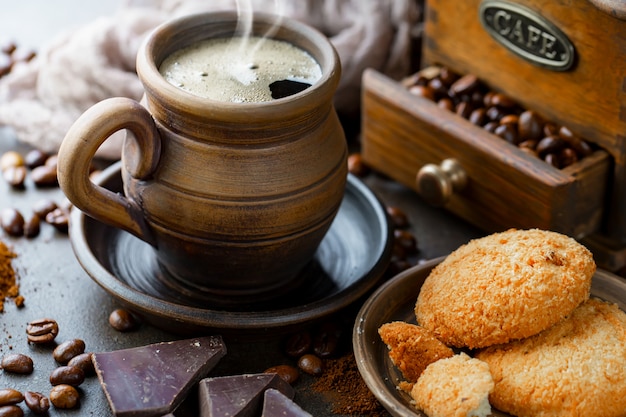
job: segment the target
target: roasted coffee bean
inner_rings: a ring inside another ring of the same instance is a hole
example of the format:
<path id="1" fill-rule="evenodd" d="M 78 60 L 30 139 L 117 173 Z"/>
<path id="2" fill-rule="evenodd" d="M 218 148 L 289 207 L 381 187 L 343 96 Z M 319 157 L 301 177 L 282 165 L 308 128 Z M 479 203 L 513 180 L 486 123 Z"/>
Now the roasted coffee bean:
<path id="1" fill-rule="evenodd" d="M 496 129 L 499 125 L 499 123 L 495 121 L 491 121 L 491 122 L 486 123 L 483 127 L 487 132 L 494 133 Z"/>
<path id="2" fill-rule="evenodd" d="M 427 86 L 433 91 L 435 99 L 437 97 L 441 97 L 447 95 L 447 87 L 439 77 L 435 77 L 428 82 Z"/>
<path id="3" fill-rule="evenodd" d="M 539 141 L 535 150 L 542 157 L 548 154 L 553 153 L 557 153 L 561 151 L 565 146 L 566 142 L 558 136 L 549 136 L 544 138 Z"/>
<path id="4" fill-rule="evenodd" d="M 448 87 L 450 87 L 453 83 L 459 79 L 459 75 L 453 72 L 453 71 L 446 67 L 442 67 L 440 71 L 439 77 L 444 84 Z"/>
<path id="5" fill-rule="evenodd" d="M 57 385 L 52 388 L 49 395 L 50 401 L 56 408 L 63 409 L 70 409 L 74 408 L 78 406 L 80 397 L 79 393 L 76 388 L 70 385 L 64 384 L 60 384 L 62 385 Z"/>
<path id="6" fill-rule="evenodd" d="M 497 93 L 492 96 L 491 101 L 491 105 L 506 109 L 510 109 L 514 108 L 517 104 L 514 100 L 507 96 L 501 93 Z"/>
<path id="7" fill-rule="evenodd" d="M 368 175 L 370 171 L 369 167 L 365 163 L 360 153 L 354 153 L 349 155 L 347 159 L 348 167 L 348 171 L 354 175 L 358 177 L 364 177 Z"/>
<path id="8" fill-rule="evenodd" d="M 394 243 L 403 248 L 403 249 L 407 254 L 412 255 L 416 254 L 418 251 L 417 239 L 412 233 L 407 230 L 395 229 L 394 232 Z"/>
<path id="9" fill-rule="evenodd" d="M 45 216 L 45 222 L 55 227 L 59 232 L 66 233 L 68 232 L 69 220 L 69 213 L 65 210 L 60 208 L 56 208 Z"/>
<path id="10" fill-rule="evenodd" d="M 17 47 L 17 45 L 15 41 L 11 39 L 5 38 L 3 38 L 0 42 L 0 52 L 7 55 L 11 55 L 15 50 Z"/>
<path id="11" fill-rule="evenodd" d="M 46 215 L 54 210 L 59 207 L 57 205 L 54 201 L 44 198 L 36 201 L 32 208 L 33 212 L 39 216 L 40 218 L 45 219 Z"/>
<path id="12" fill-rule="evenodd" d="M 290 356 L 296 358 L 300 357 L 306 353 L 310 351 L 312 344 L 312 337 L 309 331 L 300 331 L 289 336 L 286 341 L 285 346 L 285 353 Z"/>
<path id="13" fill-rule="evenodd" d="M 560 168 L 564 168 L 573 164 L 578 161 L 578 157 L 575 151 L 571 148 L 565 148 L 560 151 L 560 152 L 558 156 Z"/>
<path id="14" fill-rule="evenodd" d="M 314 334 L 312 346 L 313 352 L 320 358 L 327 358 L 336 355 L 339 350 L 342 332 L 341 326 L 331 322 L 327 322 L 322 324 L 319 329 L 318 328 Z"/>
<path id="15" fill-rule="evenodd" d="M 11 353 L 13 354 L 8 354 L 3 357 L 0 365 L 4 371 L 17 374 L 32 374 L 34 367 L 33 360 L 29 356 L 19 353 Z"/>
<path id="16" fill-rule="evenodd" d="M 577 137 L 573 137 L 573 138 L 565 140 L 568 144 L 576 153 L 579 159 L 581 159 L 592 154 L 593 150 L 589 143 Z"/>
<path id="17" fill-rule="evenodd" d="M 441 99 L 437 101 L 437 106 L 442 109 L 450 111 L 454 111 L 454 105 L 453 101 L 449 98 L 441 98 Z"/>
<path id="18" fill-rule="evenodd" d="M 38 236 L 40 232 L 40 225 L 41 221 L 39 216 L 37 214 L 33 214 L 24 224 L 24 236 L 31 238 Z"/>
<path id="19" fill-rule="evenodd" d="M 24 155 L 24 160 L 25 164 L 29 169 L 33 169 L 39 166 L 44 165 L 49 156 L 48 154 L 42 151 L 37 149 L 33 149 Z"/>
<path id="20" fill-rule="evenodd" d="M 13 236 L 22 236 L 24 233 L 24 225 L 25 221 L 23 216 L 17 209 L 11 208 L 4 208 L 0 214 L 0 224 L 2 228 L 8 235 Z"/>
<path id="21" fill-rule="evenodd" d="M 528 110 L 523 112 L 519 115 L 518 122 L 518 132 L 521 140 L 540 140 L 543 136 L 543 127 L 541 118 L 533 111 Z"/>
<path id="22" fill-rule="evenodd" d="M 518 146 L 521 149 L 529 149 L 536 153 L 535 150 L 538 143 L 538 141 L 537 140 L 527 139 L 529 140 L 525 140 L 519 143 Z"/>
<path id="23" fill-rule="evenodd" d="M 17 404 L 24 400 L 23 394 L 19 391 L 15 389 L 9 388 L 0 389 L 0 406 L 13 405 Z"/>
<path id="24" fill-rule="evenodd" d="M 24 161 L 23 156 L 19 153 L 15 151 L 8 151 L 3 154 L 0 158 L 0 170 L 4 171 L 6 169 L 10 167 L 24 166 Z"/>
<path id="25" fill-rule="evenodd" d="M 554 136 L 558 136 L 559 127 L 552 123 L 545 123 L 543 129 L 543 137 Z"/>
<path id="26" fill-rule="evenodd" d="M 397 207 L 393 206 L 387 206 L 386 209 L 387 214 L 389 215 L 393 225 L 395 228 L 399 228 L 401 229 L 409 227 L 409 221 L 407 216 L 405 212 L 401 209 Z"/>
<path id="27" fill-rule="evenodd" d="M 26 405 L 31 411 L 33 413 L 38 415 L 47 413 L 50 407 L 50 402 L 48 398 L 39 392 L 27 391 L 24 394 L 24 400 Z"/>
<path id="28" fill-rule="evenodd" d="M 30 175 L 35 185 L 39 187 L 46 187 L 55 186 L 58 184 L 57 171 L 56 166 L 51 166 L 46 164 L 36 167 L 32 170 Z"/>
<path id="29" fill-rule="evenodd" d="M 21 417 L 25 416 L 23 411 L 19 406 L 15 405 L 8 405 L 6 406 L 0 406 L 0 417 Z"/>
<path id="30" fill-rule="evenodd" d="M 298 366 L 302 371 L 306 373 L 315 376 L 320 376 L 323 372 L 323 362 L 320 358 L 313 354 L 304 354 L 298 361 Z"/>
<path id="31" fill-rule="evenodd" d="M 505 124 L 503 125 L 510 124 L 516 126 L 516 130 L 519 120 L 519 116 L 514 114 L 507 114 L 500 119 L 500 124 Z"/>
<path id="32" fill-rule="evenodd" d="M 27 174 L 26 167 L 22 166 L 15 166 L 13 167 L 8 167 L 2 171 L 2 175 L 5 181 L 12 187 L 16 189 L 23 189 L 25 185 L 25 181 Z"/>
<path id="33" fill-rule="evenodd" d="M 506 114 L 504 111 L 496 106 L 493 106 L 486 109 L 486 115 L 489 120 L 499 122 L 501 118 L 505 116 Z"/>
<path id="34" fill-rule="evenodd" d="M 289 365 L 278 365 L 269 368 L 264 371 L 266 373 L 274 373 L 278 375 L 282 379 L 286 382 L 290 384 L 294 384 L 299 378 L 300 374 L 297 368 Z"/>
<path id="35" fill-rule="evenodd" d="M 549 153 L 543 156 L 544 161 L 556 168 L 560 168 L 560 161 L 558 155 L 554 153 Z"/>
<path id="36" fill-rule="evenodd" d="M 131 331 L 137 328 L 138 324 L 137 320 L 132 313 L 125 309 L 116 309 L 110 313 L 109 318 L 109 323 L 111 327 L 118 331 L 122 332 L 126 332 Z"/>
<path id="37" fill-rule="evenodd" d="M 95 370 L 94 365 L 92 359 L 92 354 L 87 352 L 86 353 L 82 353 L 70 359 L 67 365 L 70 366 L 74 366 L 80 368 L 86 376 L 91 376 L 95 374 Z"/>
<path id="38" fill-rule="evenodd" d="M 478 126 L 482 126 L 486 123 L 487 119 L 485 111 L 485 109 L 481 107 L 472 111 L 470 115 L 468 120 L 473 124 Z"/>
<path id="39" fill-rule="evenodd" d="M 84 382 L 85 377 L 84 373 L 80 368 L 73 366 L 61 366 L 54 369 L 50 375 L 50 383 L 54 386 L 58 385 L 65 384 L 73 386 L 78 386 Z"/>
<path id="40" fill-rule="evenodd" d="M 434 101 L 435 99 L 435 94 L 433 90 L 427 86 L 419 85 L 415 85 L 411 87 L 410 87 L 408 91 L 412 94 L 418 96 Z"/>
<path id="41" fill-rule="evenodd" d="M 495 129 L 494 134 L 508 142 L 512 144 L 516 144 L 518 140 L 518 136 L 517 129 L 515 125 L 507 124 L 501 124 Z"/>
<path id="42" fill-rule="evenodd" d="M 74 357 L 85 352 L 85 342 L 80 339 L 74 339 L 65 341 L 60 344 L 54 349 L 52 354 L 54 359 L 57 363 L 65 365 Z"/>
<path id="43" fill-rule="evenodd" d="M 473 75 L 469 74 L 463 76 L 454 82 L 450 87 L 450 92 L 451 96 L 471 95 L 480 85 L 478 78 Z"/>
<path id="44" fill-rule="evenodd" d="M 27 338 L 30 343 L 41 344 L 52 343 L 58 334 L 59 330 L 58 324 L 55 320 L 47 318 L 43 318 L 41 319 L 35 320 L 28 323 L 26 328 Z"/>

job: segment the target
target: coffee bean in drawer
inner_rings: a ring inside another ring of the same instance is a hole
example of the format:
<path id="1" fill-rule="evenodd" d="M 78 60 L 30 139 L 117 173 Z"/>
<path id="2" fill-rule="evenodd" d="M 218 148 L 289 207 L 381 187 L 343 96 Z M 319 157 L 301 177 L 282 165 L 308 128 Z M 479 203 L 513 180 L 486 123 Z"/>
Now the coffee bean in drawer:
<path id="1" fill-rule="evenodd" d="M 592 153 L 594 149 L 590 143 L 572 133 L 570 129 L 545 120 L 533 110 L 523 108 L 512 98 L 503 93 L 490 90 L 488 86 L 472 74 L 460 75 L 445 67 L 430 67 L 404 80 L 403 85 L 413 94 L 436 102 L 440 108 L 451 111 L 506 141 L 518 147 L 523 151 L 534 156 L 559 169 L 569 166 Z"/>

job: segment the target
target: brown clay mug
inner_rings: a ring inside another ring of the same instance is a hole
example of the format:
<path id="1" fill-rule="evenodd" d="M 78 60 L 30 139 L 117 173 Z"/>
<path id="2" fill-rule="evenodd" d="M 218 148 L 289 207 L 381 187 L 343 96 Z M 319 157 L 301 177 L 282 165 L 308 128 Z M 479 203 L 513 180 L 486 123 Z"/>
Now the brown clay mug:
<path id="1" fill-rule="evenodd" d="M 93 218 L 131 233 L 154 247 L 160 267 L 185 288 L 206 293 L 209 300 L 247 303 L 280 295 L 293 286 L 299 273 L 311 260 L 335 217 L 343 198 L 347 174 L 347 147 L 343 131 L 333 105 L 333 98 L 340 76 L 340 63 L 336 52 L 326 37 L 311 27 L 291 19 L 282 19 L 272 38 L 286 41 L 308 52 L 321 66 L 322 78 L 306 90 L 278 100 L 253 103 L 236 103 L 216 101 L 195 96 L 168 83 L 159 72 L 159 64 L 174 51 L 206 38 L 232 36 L 237 25 L 237 15 L 233 11 L 186 16 L 163 24 L 150 35 L 138 52 L 137 71 L 145 89 L 142 104 L 127 98 L 112 98 L 96 104 L 82 115 L 69 130 L 58 153 L 58 175 L 61 188 L 75 206 Z M 122 151 L 123 194 L 115 193 L 93 183 L 89 176 L 91 162 L 97 149 L 112 133 L 123 129 L 127 132 Z M 263 35 L 275 22 L 274 15 L 254 14 L 253 34 Z"/>

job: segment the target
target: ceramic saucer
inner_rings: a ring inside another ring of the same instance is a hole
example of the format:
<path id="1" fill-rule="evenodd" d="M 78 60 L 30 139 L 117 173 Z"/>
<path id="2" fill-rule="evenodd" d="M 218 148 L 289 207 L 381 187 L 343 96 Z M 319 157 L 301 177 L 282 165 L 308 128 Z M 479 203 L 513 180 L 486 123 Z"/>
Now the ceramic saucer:
<path id="1" fill-rule="evenodd" d="M 158 327 L 178 333 L 219 330 L 223 334 L 227 332 L 258 331 L 267 333 L 318 320 L 344 308 L 365 295 L 378 284 L 388 265 L 391 253 L 392 231 L 384 206 L 367 186 L 355 176 L 349 175 L 344 198 L 334 222 L 319 247 L 312 262 L 302 273 L 301 285 L 268 305 L 256 306 L 254 311 L 233 311 L 222 308 L 213 308 L 191 291 L 183 291 L 168 284 L 158 266 L 153 248 L 128 233 L 94 220 L 78 210 L 73 210 L 70 225 L 70 237 L 75 254 L 82 267 L 93 280 L 124 305 L 138 313 L 147 321 Z M 115 192 L 122 192 L 119 161 L 101 173 L 97 180 L 100 185 Z"/>
<path id="2" fill-rule="evenodd" d="M 416 266 L 399 274 L 378 288 L 363 305 L 356 318 L 353 334 L 353 346 L 358 368 L 365 382 L 373 393 L 390 414 L 396 417 L 427 417 L 413 406 L 409 395 L 397 388 L 398 383 L 404 379 L 389 357 L 387 346 L 382 342 L 378 334 L 378 329 L 382 324 L 394 321 L 404 321 L 416 324 L 414 308 L 421 287 L 431 270 L 445 258 L 441 257 Z M 626 311 L 626 282 L 615 275 L 605 271 L 597 270 L 592 280 L 591 294 L 597 298 L 616 303 L 621 309 Z M 495 417 L 511 417 L 510 415 L 493 409 L 491 415 Z"/>

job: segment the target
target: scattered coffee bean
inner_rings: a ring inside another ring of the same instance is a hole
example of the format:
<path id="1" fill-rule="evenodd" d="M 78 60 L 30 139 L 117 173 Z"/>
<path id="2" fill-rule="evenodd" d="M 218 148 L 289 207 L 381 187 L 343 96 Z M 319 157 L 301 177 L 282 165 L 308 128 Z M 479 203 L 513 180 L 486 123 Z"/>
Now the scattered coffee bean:
<path id="1" fill-rule="evenodd" d="M 22 393 L 15 389 L 9 388 L 0 389 L 0 406 L 14 405 L 19 403 L 23 401 L 24 397 Z"/>
<path id="2" fill-rule="evenodd" d="M 62 385 L 57 385 L 52 388 L 49 395 L 50 401 L 56 408 L 63 409 L 70 409 L 74 408 L 78 406 L 80 397 L 79 393 L 76 388 L 70 385 L 64 384 L 60 384 Z"/>
<path id="3" fill-rule="evenodd" d="M 24 225 L 25 221 L 23 216 L 17 209 L 11 208 L 4 208 L 0 214 L 0 224 L 2 228 L 8 235 L 13 236 L 22 236 L 24 233 Z"/>
<path id="4" fill-rule="evenodd" d="M 19 353 L 11 353 L 13 354 L 8 354 L 3 357 L 0 365 L 4 371 L 17 374 L 31 374 L 34 368 L 33 361 L 29 356 Z"/>
<path id="5" fill-rule="evenodd" d="M 418 246 L 416 237 L 409 231 L 404 229 L 394 229 L 394 243 L 403 249 L 407 255 L 415 255 L 418 251 Z"/>
<path id="6" fill-rule="evenodd" d="M 0 417 L 21 417 L 25 416 L 23 411 L 19 406 L 15 405 L 8 405 L 6 406 L 0 406 Z"/>
<path id="7" fill-rule="evenodd" d="M 24 160 L 25 164 L 29 169 L 33 169 L 39 166 L 44 165 L 49 156 L 48 154 L 38 149 L 35 149 L 30 151 L 24 156 Z"/>
<path id="8" fill-rule="evenodd" d="M 26 331 L 28 341 L 35 344 L 43 344 L 52 343 L 58 334 L 59 330 L 57 322 L 55 320 L 47 318 L 43 318 L 32 321 L 27 324 Z"/>
<path id="9" fill-rule="evenodd" d="M 25 181 L 27 174 L 26 168 L 23 166 L 14 166 L 6 168 L 2 171 L 2 175 L 4 179 L 9 185 L 15 189 L 23 189 L 25 186 Z"/>
<path id="10" fill-rule="evenodd" d="M 339 350 L 342 332 L 341 326 L 332 322 L 326 322 L 321 325 L 319 329 L 315 332 L 312 345 L 313 351 L 319 358 L 327 358 L 336 355 Z"/>
<path id="11" fill-rule="evenodd" d="M 33 413 L 38 415 L 47 413 L 50 407 L 50 402 L 48 398 L 39 392 L 27 391 L 24 394 L 24 400 L 26 405 Z"/>
<path id="12" fill-rule="evenodd" d="M 32 170 L 30 175 L 35 185 L 39 187 L 49 187 L 58 185 L 57 171 L 55 166 L 44 164 L 36 167 Z"/>
<path id="13" fill-rule="evenodd" d="M 369 167 L 365 163 L 362 158 L 361 154 L 356 153 L 348 156 L 348 171 L 354 175 L 358 177 L 364 177 L 368 175 L 370 171 Z"/>
<path id="14" fill-rule="evenodd" d="M 50 382 L 53 386 L 64 384 L 74 386 L 78 386 L 84 382 L 85 377 L 84 373 L 80 368 L 73 366 L 61 366 L 54 369 L 51 374 L 49 378 Z"/>
<path id="15" fill-rule="evenodd" d="M 82 353 L 72 358 L 71 358 L 67 364 L 69 366 L 74 366 L 80 368 L 86 376 L 91 376 L 95 374 L 95 370 L 94 365 L 92 361 L 92 353 Z"/>
<path id="16" fill-rule="evenodd" d="M 28 238 L 32 238 L 38 236 L 40 232 L 40 226 L 41 222 L 40 218 L 37 214 L 33 214 L 24 224 L 24 235 Z"/>
<path id="17" fill-rule="evenodd" d="M 58 208 L 57 204 L 53 201 L 46 198 L 44 198 L 36 201 L 32 208 L 33 212 L 41 218 L 43 219 L 51 212 Z"/>
<path id="18" fill-rule="evenodd" d="M 286 382 L 290 384 L 294 384 L 298 380 L 300 375 L 298 370 L 296 367 L 288 365 L 279 365 L 268 368 L 263 372 L 267 373 L 274 373 L 278 375 L 282 379 Z"/>
<path id="19" fill-rule="evenodd" d="M 307 331 L 302 331 L 290 335 L 286 341 L 285 348 L 285 353 L 291 357 L 298 358 L 310 351 L 312 343 L 312 338 L 311 334 Z"/>
<path id="20" fill-rule="evenodd" d="M 8 151 L 3 154 L 0 158 L 0 170 L 3 171 L 10 167 L 24 166 L 24 160 L 21 154 L 15 151 Z"/>
<path id="21" fill-rule="evenodd" d="M 392 223 L 395 228 L 399 228 L 401 229 L 409 227 L 409 221 L 407 216 L 405 212 L 401 209 L 397 207 L 393 206 L 386 206 L 386 210 L 391 219 Z"/>
<path id="22" fill-rule="evenodd" d="M 127 332 L 136 329 L 138 325 L 138 321 L 132 313 L 125 309 L 115 309 L 109 316 L 109 323 L 111 327 L 118 331 L 123 332 Z"/>
<path id="23" fill-rule="evenodd" d="M 55 227 L 59 232 L 64 233 L 68 233 L 69 219 L 69 214 L 67 211 L 60 208 L 56 208 L 45 216 L 45 222 Z"/>
<path id="24" fill-rule="evenodd" d="M 84 353 L 85 349 L 85 342 L 80 339 L 71 339 L 73 340 L 68 340 L 61 343 L 54 349 L 52 354 L 55 361 L 59 363 L 64 365 L 68 363 L 71 359 L 80 354 Z"/>
<path id="25" fill-rule="evenodd" d="M 323 362 L 320 358 L 313 354 L 304 354 L 298 361 L 298 366 L 302 371 L 306 373 L 314 376 L 318 376 L 322 374 L 323 370 Z"/>

